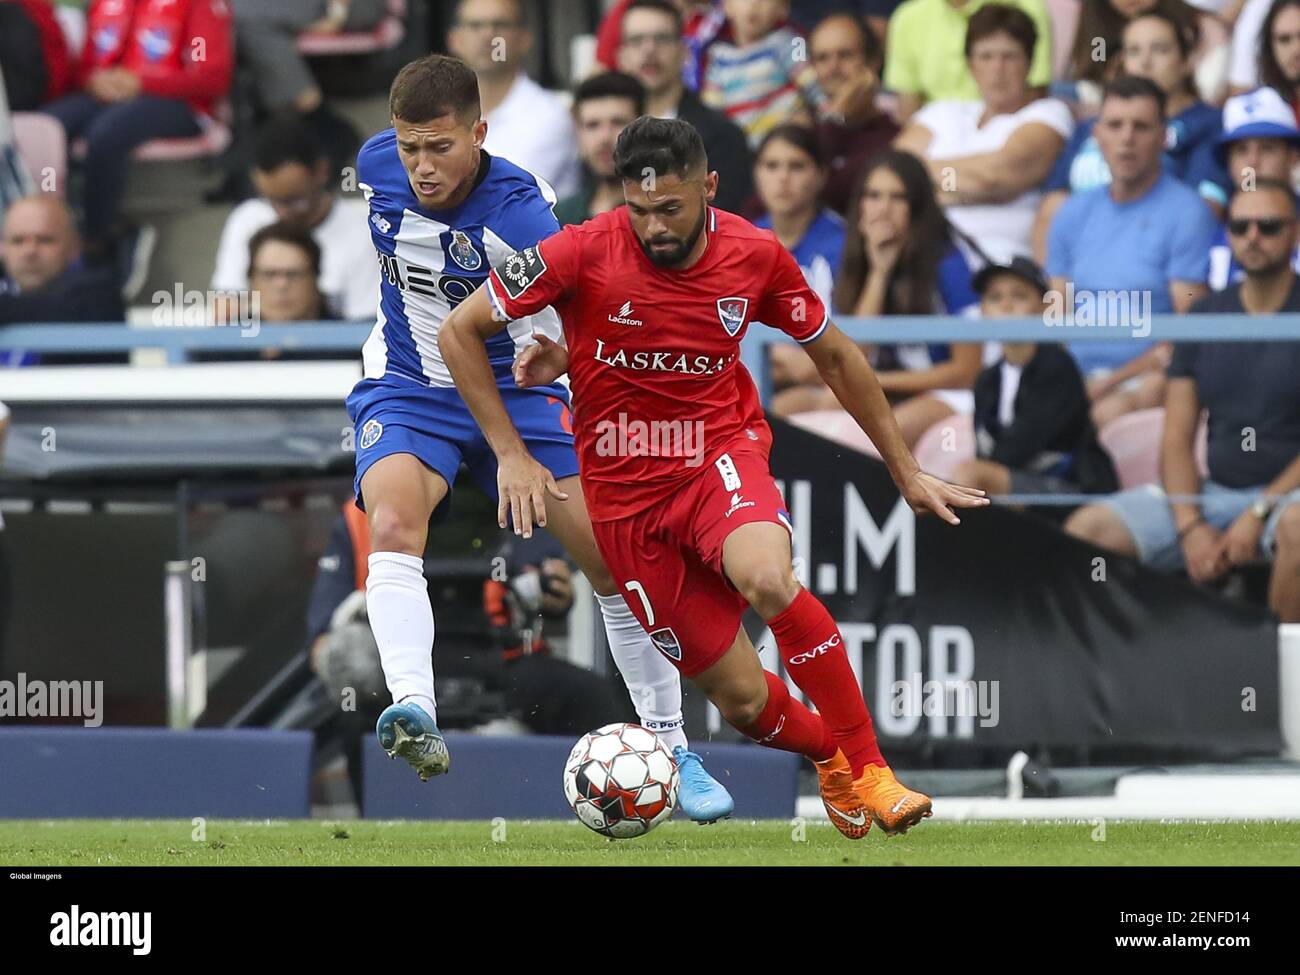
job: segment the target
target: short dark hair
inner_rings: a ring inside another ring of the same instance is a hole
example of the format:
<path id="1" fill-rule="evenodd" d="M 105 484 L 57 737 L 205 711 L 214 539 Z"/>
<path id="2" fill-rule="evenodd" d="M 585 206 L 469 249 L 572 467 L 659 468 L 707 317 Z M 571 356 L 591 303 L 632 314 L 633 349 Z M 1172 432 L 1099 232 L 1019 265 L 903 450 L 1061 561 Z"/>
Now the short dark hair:
<path id="1" fill-rule="evenodd" d="M 635 10 L 650 10 L 662 13 L 672 18 L 677 34 L 681 35 L 684 28 L 684 21 L 680 10 L 669 0 L 634 0 L 624 10 L 620 24 L 620 39 L 621 41 L 622 25 L 630 13 Z"/>
<path id="2" fill-rule="evenodd" d="M 707 169 L 707 156 L 701 137 L 693 125 L 680 119 L 660 119 L 643 115 L 631 122 L 620 134 L 614 150 L 614 163 L 615 175 L 622 179 L 641 180 L 647 171 L 660 175 L 676 175 L 682 179 L 702 168 Z"/>
<path id="3" fill-rule="evenodd" d="M 470 124 L 478 120 L 482 112 L 477 77 L 471 69 L 457 58 L 440 54 L 431 54 L 408 63 L 400 70 L 390 88 L 389 105 L 391 118 L 411 123 L 422 123 L 450 114 Z"/>
<path id="4" fill-rule="evenodd" d="M 1148 97 L 1155 100 L 1160 118 L 1165 120 L 1167 100 L 1166 94 L 1151 80 L 1133 75 L 1121 74 L 1105 86 L 1102 99 L 1102 105 L 1111 98 L 1128 99 Z"/>
<path id="5" fill-rule="evenodd" d="M 755 162 L 759 159 L 769 144 L 775 141 L 787 142 L 808 155 L 819 169 L 826 169 L 826 162 L 816 132 L 807 126 L 791 123 L 784 123 L 770 130 L 760 142 L 754 155 Z"/>
<path id="6" fill-rule="evenodd" d="M 971 16 L 966 31 L 964 51 L 966 58 L 970 58 L 974 45 L 981 40 L 999 33 L 1007 34 L 1022 47 L 1028 60 L 1032 62 L 1034 49 L 1038 39 L 1038 32 L 1031 18 L 1020 9 L 999 3 L 990 3 L 982 7 Z"/>
<path id="7" fill-rule="evenodd" d="M 281 221 L 263 227 L 253 234 L 249 242 L 249 263 L 248 274 L 251 280 L 257 255 L 264 245 L 271 242 L 284 243 L 298 248 L 306 254 L 314 277 L 320 277 L 322 258 L 321 249 L 309 231 Z"/>
<path id="8" fill-rule="evenodd" d="M 515 7 L 518 19 L 517 26 L 525 28 L 529 27 L 529 16 L 528 3 L 523 0 L 512 0 Z M 462 10 L 467 0 L 456 0 L 453 9 L 452 23 L 455 24 L 459 22 Z"/>
<path id="9" fill-rule="evenodd" d="M 290 163 L 298 163 L 309 169 L 313 168 L 327 156 L 315 131 L 295 112 L 282 114 L 272 118 L 259 130 L 254 148 L 254 165 L 256 169 L 268 173 Z"/>
<path id="10" fill-rule="evenodd" d="M 825 24 L 835 20 L 843 20 L 851 23 L 860 34 L 861 52 L 865 62 L 877 68 L 883 63 L 884 51 L 879 35 L 864 17 L 850 10 L 842 10 L 828 14 L 819 21 L 809 33 L 810 42 L 813 34 Z"/>
<path id="11" fill-rule="evenodd" d="M 1242 195 L 1256 193 L 1262 190 L 1274 190 L 1287 196 L 1291 203 L 1292 212 L 1295 213 L 1299 209 L 1295 192 L 1291 185 L 1284 181 L 1272 178 L 1257 178 L 1250 189 L 1246 189 L 1239 184 L 1235 186 L 1228 203 L 1226 213 L 1230 213 L 1233 203 Z"/>
<path id="12" fill-rule="evenodd" d="M 638 79 L 631 75 L 616 71 L 607 71 L 589 77 L 579 84 L 574 92 L 572 110 L 575 118 L 581 105 L 587 101 L 613 97 L 629 99 L 634 105 L 634 116 L 643 115 L 645 107 L 645 88 Z"/>

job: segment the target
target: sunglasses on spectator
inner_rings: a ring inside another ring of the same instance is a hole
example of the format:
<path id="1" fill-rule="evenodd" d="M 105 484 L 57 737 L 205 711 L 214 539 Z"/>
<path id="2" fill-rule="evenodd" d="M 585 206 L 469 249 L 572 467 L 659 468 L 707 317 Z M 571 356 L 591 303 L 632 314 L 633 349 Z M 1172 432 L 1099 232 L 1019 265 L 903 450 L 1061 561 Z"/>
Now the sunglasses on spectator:
<path id="1" fill-rule="evenodd" d="M 1284 218 L 1238 218 L 1228 220 L 1227 225 L 1229 233 L 1233 236 L 1245 236 L 1249 231 L 1252 225 L 1258 228 L 1260 235 L 1266 237 L 1274 237 L 1280 234 L 1282 230 L 1292 224 L 1295 220 Z"/>

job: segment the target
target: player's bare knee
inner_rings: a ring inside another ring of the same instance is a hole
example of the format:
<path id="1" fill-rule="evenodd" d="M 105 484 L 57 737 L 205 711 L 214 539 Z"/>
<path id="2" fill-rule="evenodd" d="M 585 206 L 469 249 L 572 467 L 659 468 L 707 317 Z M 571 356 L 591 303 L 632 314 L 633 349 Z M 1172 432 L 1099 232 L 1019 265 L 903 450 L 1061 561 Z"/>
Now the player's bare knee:
<path id="1" fill-rule="evenodd" d="M 766 620 L 785 610 L 798 594 L 799 586 L 790 567 L 768 563 L 745 568 L 733 582 L 749 604 Z"/>
<path id="2" fill-rule="evenodd" d="M 734 727 L 742 729 L 752 726 L 759 720 L 766 704 L 766 693 L 736 693 L 730 695 L 724 700 L 714 702 L 726 721 Z"/>
<path id="3" fill-rule="evenodd" d="M 377 506 L 370 512 L 369 521 L 371 550 L 375 552 L 397 552 L 411 555 L 420 556 L 424 553 L 426 529 L 424 525 L 418 525 L 390 506 Z"/>

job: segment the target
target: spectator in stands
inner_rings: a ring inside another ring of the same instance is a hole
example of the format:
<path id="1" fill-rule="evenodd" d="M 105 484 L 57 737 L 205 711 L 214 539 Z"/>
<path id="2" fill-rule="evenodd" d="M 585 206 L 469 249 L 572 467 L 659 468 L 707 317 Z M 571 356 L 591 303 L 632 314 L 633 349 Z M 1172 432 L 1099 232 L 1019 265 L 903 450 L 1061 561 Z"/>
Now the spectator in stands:
<path id="1" fill-rule="evenodd" d="M 93 263 L 117 259 L 125 290 L 129 295 L 142 286 L 155 237 L 148 227 L 131 232 L 122 223 L 121 204 L 131 153 L 145 142 L 164 137 L 197 137 L 229 90 L 233 65 L 231 14 L 224 0 L 90 0 L 86 44 L 79 67 L 79 90 L 43 108 L 61 121 L 71 144 L 84 140 L 85 189 L 81 204 L 86 258 Z"/>
<path id="2" fill-rule="evenodd" d="M 1261 30 L 1261 41 L 1259 47 L 1259 75 L 1261 84 L 1279 92 L 1300 119 L 1300 0 L 1277 0 L 1269 10 Z"/>
<path id="3" fill-rule="evenodd" d="M 1165 172 L 1195 188 L 1212 170 L 1208 155 L 1222 129 L 1221 113 L 1198 98 L 1193 77 L 1191 55 L 1196 45 L 1196 26 L 1157 11 L 1131 19 L 1123 28 L 1122 62 L 1126 73 L 1151 80 L 1165 93 L 1168 118 L 1164 163 Z M 1035 226 L 1035 250 L 1041 254 L 1045 249 L 1047 231 L 1055 214 L 1068 195 L 1108 183 L 1110 174 L 1093 131 L 1094 118 L 1079 123 L 1045 183 Z"/>
<path id="4" fill-rule="evenodd" d="M 613 152 L 618 136 L 629 123 L 644 113 L 645 94 L 643 86 L 633 76 L 618 72 L 607 72 L 589 77 L 576 88 L 572 107 L 579 155 L 583 165 L 582 183 L 579 193 L 559 201 L 553 211 L 561 225 L 581 223 L 598 214 L 623 205 L 625 201 L 621 181 L 614 173 Z"/>
<path id="5" fill-rule="evenodd" d="M 705 51 L 700 95 L 706 105 L 722 112 L 746 132 L 750 145 L 756 147 L 765 135 L 778 125 L 789 122 L 813 125 L 826 104 L 826 95 L 818 83 L 816 73 L 807 60 L 805 38 L 789 20 L 789 0 L 726 0 L 727 25 Z"/>
<path id="6" fill-rule="evenodd" d="M 671 0 L 673 6 L 679 11 L 683 21 L 682 40 L 688 52 L 683 62 L 682 81 L 693 92 L 700 87 L 700 65 L 702 53 L 727 23 L 722 0 Z M 596 57 L 597 64 L 613 71 L 619 67 L 619 54 L 622 43 L 622 28 L 624 15 L 635 0 L 617 0 L 606 11 L 598 26 Z"/>
<path id="7" fill-rule="evenodd" d="M 1121 76 L 1107 86 L 1095 132 L 1111 176 L 1110 184 L 1072 195 L 1055 215 L 1048 236 L 1047 267 L 1056 297 L 1075 324 L 1128 329 L 1138 336 L 1145 335 L 1151 313 L 1185 312 L 1206 290 L 1209 248 L 1216 225 L 1212 215 L 1195 191 L 1162 170 L 1165 143 L 1165 94 L 1149 79 Z M 1109 421 L 1132 410 L 1158 405 L 1163 396 L 1168 347 L 1143 340 L 1073 343 L 1070 348 L 1087 380 L 1095 424 L 1102 430 Z"/>
<path id="8" fill-rule="evenodd" d="M 259 296 L 260 321 L 267 323 L 323 320 L 329 317 L 318 283 L 321 271 L 322 250 L 309 231 L 295 224 L 278 222 L 262 228 L 255 233 L 249 243 L 248 279 L 252 291 Z"/>
<path id="9" fill-rule="evenodd" d="M 369 233 L 367 204 L 361 198 L 340 196 L 325 153 L 308 123 L 292 115 L 270 121 L 259 134 L 251 178 L 259 196 L 235 206 L 223 227 L 211 287 L 217 291 L 241 291 L 249 287 L 247 273 L 250 241 L 258 230 L 279 220 L 310 232 L 321 249 L 320 287 L 330 316 L 354 320 L 373 320 L 378 306 L 379 270 Z"/>
<path id="10" fill-rule="evenodd" d="M 527 22 L 526 5 L 519 0 L 459 0 L 448 40 L 448 51 L 465 62 L 478 77 L 483 116 L 489 124 L 484 148 L 532 171 L 549 183 L 560 199 L 578 192 L 579 165 L 572 122 L 562 101 L 532 80 L 522 68 L 522 61 L 535 40 Z"/>
<path id="11" fill-rule="evenodd" d="M 1041 495 L 1113 492 L 1119 487 L 1113 463 L 1098 441 L 1083 379 L 1071 355 L 1060 345 L 1004 341 L 1001 359 L 981 371 L 974 385 L 975 458 L 960 463 L 954 474 L 954 481 L 982 489 L 991 494 Z M 974 286 L 980 297 L 982 318 L 1042 317 L 1049 286 L 1041 269 L 1027 257 L 1017 256 L 1005 264 L 988 264 L 975 275 Z"/>
<path id="12" fill-rule="evenodd" d="M 795 258 L 813 290 L 829 309 L 834 285 L 834 272 L 840 265 L 845 236 L 845 222 L 838 214 L 822 205 L 820 195 L 826 181 L 826 167 L 813 129 L 787 123 L 769 132 L 759 147 L 755 167 L 755 184 L 765 213 L 754 221 L 756 226 L 773 231 L 781 243 Z M 776 348 L 791 348 L 783 344 Z"/>
<path id="13" fill-rule="evenodd" d="M 298 36 L 305 33 L 334 34 L 346 31 L 367 31 L 379 23 L 387 12 L 387 0 L 232 0 L 238 49 L 242 67 L 246 69 L 260 101 L 270 113 L 279 113 L 289 108 L 308 116 L 323 104 L 323 94 L 297 45 Z"/>
<path id="14" fill-rule="evenodd" d="M 620 70 L 636 76 L 647 92 L 646 114 L 663 118 L 680 118 L 692 124 L 700 134 L 711 166 L 720 176 L 714 206 L 738 213 L 752 193 L 751 156 L 744 132 L 722 114 L 706 107 L 697 95 L 683 84 L 682 71 L 688 52 L 682 37 L 682 20 L 679 10 L 666 0 L 633 0 L 624 14 L 618 60 Z"/>
<path id="15" fill-rule="evenodd" d="M 890 148 L 870 161 L 850 212 L 856 217 L 848 224 L 843 259 L 833 295 L 834 314 L 864 317 L 975 313 L 978 300 L 972 288 L 970 268 L 936 199 L 925 164 L 912 155 Z M 871 353 L 882 388 L 896 404 L 895 415 L 907 443 L 912 446 L 933 423 L 955 413 L 973 412 L 972 385 L 982 366 L 979 343 L 929 344 L 906 344 L 878 347 Z M 778 415 L 835 407 L 834 395 L 808 378 L 802 360 L 791 358 L 801 366 L 773 379 L 798 383 L 776 394 L 772 410 Z M 900 333 L 906 330 L 905 321 L 899 323 Z"/>
<path id="16" fill-rule="evenodd" d="M 1018 8 L 1001 4 L 985 4 L 970 17 L 964 51 L 981 99 L 977 101 L 935 100 L 915 114 L 894 145 L 926 159 L 950 222 L 992 256 L 1003 257 L 1030 251 L 1034 220 L 1041 194 L 1038 190 L 1074 127 L 1069 108 L 1059 100 L 1038 97 L 1030 87 L 1029 72 L 1037 35 L 1033 20 Z"/>
<path id="17" fill-rule="evenodd" d="M 1274 563 L 1268 602 L 1284 622 L 1300 622 L 1300 342 L 1178 343 L 1169 370 L 1161 453 L 1161 484 L 1128 490 L 1107 501 L 1077 510 L 1066 524 L 1067 531 L 1104 548 L 1134 557 L 1159 570 L 1185 569 L 1194 582 L 1213 582 L 1235 567 L 1264 558 Z M 1291 266 L 1291 256 L 1298 242 L 1296 198 L 1290 184 L 1261 180 L 1253 191 L 1237 191 L 1229 205 L 1229 223 L 1234 257 L 1245 270 L 1244 281 L 1197 301 L 1192 312 L 1223 315 L 1300 313 L 1300 281 Z M 1208 410 L 1207 479 L 1201 480 L 1193 448 L 1201 410 Z"/>
<path id="18" fill-rule="evenodd" d="M 1183 31 L 1197 31 L 1200 21 L 1200 12 L 1182 0 L 1082 0 L 1071 56 L 1071 76 L 1073 81 L 1081 82 L 1097 91 L 1124 71 L 1121 57 L 1111 56 L 1123 52 L 1123 32 L 1126 25 L 1135 18 L 1156 12 L 1166 15 L 1180 24 Z M 1084 90 L 1085 100 L 1091 101 Z"/>
<path id="19" fill-rule="evenodd" d="M 969 22 L 990 0 L 906 0 L 891 16 L 886 44 L 885 87 L 899 95 L 898 118 L 905 123 L 925 104 L 932 101 L 973 101 L 984 97 L 970 71 L 967 35 Z M 1027 75 L 1029 87 L 1045 89 L 1052 79 L 1051 54 L 1051 24 L 1044 0 L 1012 0 L 1011 5 L 1029 15 L 1035 28 L 1035 39 Z"/>
<path id="20" fill-rule="evenodd" d="M 0 0 L 0 70 L 11 111 L 34 111 L 44 104 L 62 95 L 72 82 L 72 66 L 70 47 L 56 16 L 54 4 L 47 0 Z"/>
<path id="21" fill-rule="evenodd" d="M 1252 187 L 1261 178 L 1291 183 L 1291 174 L 1300 164 L 1300 134 L 1294 114 L 1276 91 L 1270 88 L 1261 88 L 1256 91 L 1230 98 L 1224 108 L 1225 130 L 1213 148 L 1215 159 L 1221 165 L 1226 161 L 1227 167 L 1211 179 L 1203 180 L 1199 187 L 1202 198 L 1224 206 L 1233 187 Z M 1210 250 L 1209 287 L 1214 290 L 1221 290 L 1243 278 L 1244 272 L 1233 258 L 1226 226 L 1220 224 Z M 1293 257 L 1293 266 L 1300 270 L 1300 248 Z"/>
<path id="22" fill-rule="evenodd" d="M 848 13 L 860 18 L 862 22 L 867 23 L 878 38 L 883 38 L 887 35 L 889 19 L 903 0 L 793 0 L 791 17 L 802 30 L 811 31 L 824 20 L 835 14 Z"/>
<path id="23" fill-rule="evenodd" d="M 827 181 L 823 193 L 824 203 L 842 215 L 846 215 L 852 194 L 867 160 L 878 151 L 888 146 L 899 131 L 897 124 L 876 106 L 883 60 L 883 51 L 878 36 L 865 20 L 852 14 L 832 14 L 817 24 L 809 39 L 809 54 L 819 83 L 827 96 L 826 110 L 816 125 L 822 154 L 827 163 Z"/>
<path id="24" fill-rule="evenodd" d="M 64 201 L 51 194 L 38 194 L 15 201 L 6 211 L 0 238 L 0 263 L 5 271 L 0 279 L 0 323 L 123 321 L 124 315 L 120 290 L 109 268 L 87 266 L 81 261 L 81 244 L 70 212 Z"/>
<path id="25" fill-rule="evenodd" d="M 1238 9 L 1236 17 L 1231 21 L 1232 31 L 1230 64 L 1228 73 L 1229 91 L 1231 95 L 1245 94 L 1260 86 L 1260 39 L 1265 21 L 1276 0 L 1245 0 Z"/>

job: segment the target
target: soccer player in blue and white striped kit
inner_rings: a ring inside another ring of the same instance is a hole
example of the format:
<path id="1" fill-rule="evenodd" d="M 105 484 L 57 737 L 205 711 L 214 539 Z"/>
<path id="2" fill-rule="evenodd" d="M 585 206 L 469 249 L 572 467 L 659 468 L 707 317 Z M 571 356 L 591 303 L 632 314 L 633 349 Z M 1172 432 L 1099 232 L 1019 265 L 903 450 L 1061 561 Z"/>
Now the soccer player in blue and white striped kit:
<path id="1" fill-rule="evenodd" d="M 406 65 L 394 80 L 389 98 L 393 127 L 370 138 L 358 156 L 358 182 L 369 204 L 370 226 L 382 272 L 377 324 L 363 349 L 364 376 L 346 402 L 355 427 L 357 499 L 367 513 L 372 544 L 366 590 L 368 613 L 393 701 L 376 725 L 379 742 L 391 756 L 405 758 L 424 779 L 448 771 L 449 753 L 436 724 L 432 659 L 434 620 L 423 572 L 423 555 L 431 513 L 448 495 L 462 460 L 480 487 L 496 497 L 496 457 L 455 388 L 438 350 L 438 330 L 449 311 L 484 282 L 491 267 L 558 231 L 552 187 L 528 171 L 481 149 L 486 133 L 475 74 L 458 59 L 433 54 Z M 680 677 L 631 613 L 597 550 L 579 482 L 566 385 L 518 389 L 511 378 L 514 359 L 537 332 L 559 341 L 561 325 L 550 309 L 513 323 L 489 344 L 490 359 L 510 414 L 529 450 L 553 474 L 547 524 L 595 588 L 612 653 L 642 724 L 657 733 L 673 753 L 681 772 L 680 805 L 692 820 L 711 823 L 732 813 L 732 798 L 689 749 L 682 721 Z"/>

